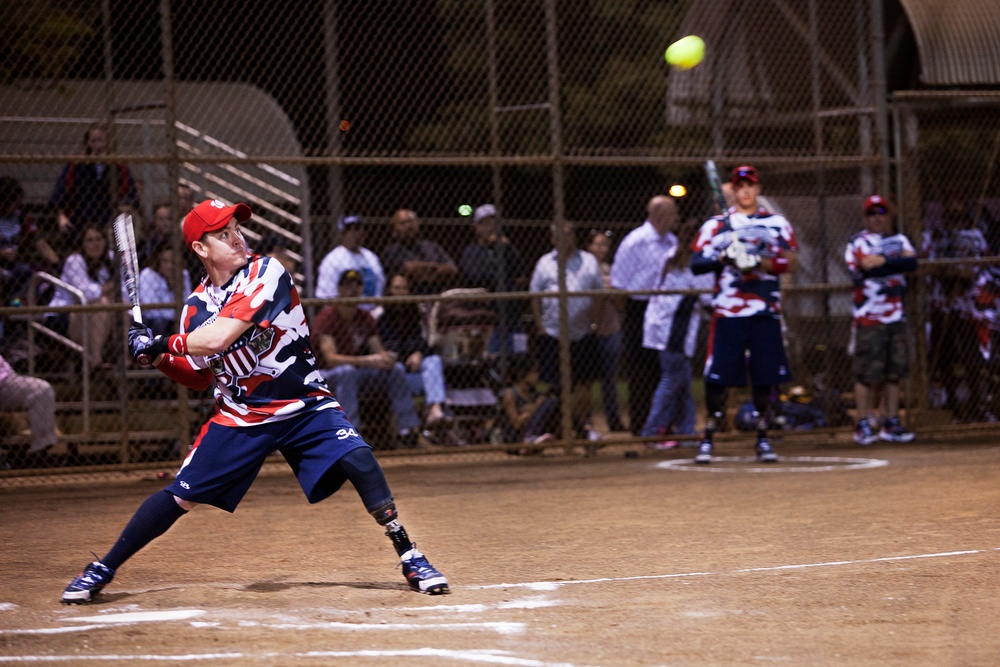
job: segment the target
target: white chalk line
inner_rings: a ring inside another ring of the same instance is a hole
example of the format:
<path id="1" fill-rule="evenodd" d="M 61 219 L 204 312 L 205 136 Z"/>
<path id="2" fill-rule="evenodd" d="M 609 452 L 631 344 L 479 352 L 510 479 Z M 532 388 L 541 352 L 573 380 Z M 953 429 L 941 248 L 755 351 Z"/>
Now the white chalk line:
<path id="1" fill-rule="evenodd" d="M 575 663 L 555 662 L 519 658 L 502 651 L 480 650 L 454 650 L 431 648 L 420 648 L 407 650 L 382 650 L 370 649 L 355 651 L 318 651 L 287 653 L 276 652 L 256 653 L 213 653 L 166 655 L 155 654 L 143 655 L 118 655 L 114 654 L 94 655 L 0 656 L 0 663 L 59 662 L 93 661 L 110 662 L 181 662 L 242 659 L 253 662 L 268 661 L 284 658 L 339 658 L 380 657 L 392 658 L 405 657 L 426 657 L 472 663 L 507 665 L 518 667 L 586 667 Z"/>
<path id="2" fill-rule="evenodd" d="M 995 548 L 944 552 L 850 560 L 744 568 L 725 571 L 701 571 L 653 575 L 639 575 L 627 577 L 588 579 L 584 580 L 550 581 L 493 584 L 476 586 L 464 586 L 463 588 L 480 590 L 510 588 L 528 588 L 534 590 L 554 590 L 564 586 L 587 584 L 614 583 L 649 580 L 659 580 L 715 576 L 727 576 L 740 574 L 773 572 L 814 568 L 869 564 L 981 554 L 1000 551 L 1000 547 Z"/>

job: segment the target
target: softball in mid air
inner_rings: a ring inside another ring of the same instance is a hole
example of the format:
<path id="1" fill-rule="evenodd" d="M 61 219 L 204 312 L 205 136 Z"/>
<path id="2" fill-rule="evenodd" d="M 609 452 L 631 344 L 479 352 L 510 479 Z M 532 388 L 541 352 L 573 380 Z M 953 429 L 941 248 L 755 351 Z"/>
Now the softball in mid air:
<path id="1" fill-rule="evenodd" d="M 705 54 L 705 43 L 701 38 L 695 35 L 688 35 L 675 42 L 668 47 L 665 53 L 665 58 L 668 63 L 677 69 L 682 70 L 686 70 L 694 67 L 700 63 L 703 59 Z"/>

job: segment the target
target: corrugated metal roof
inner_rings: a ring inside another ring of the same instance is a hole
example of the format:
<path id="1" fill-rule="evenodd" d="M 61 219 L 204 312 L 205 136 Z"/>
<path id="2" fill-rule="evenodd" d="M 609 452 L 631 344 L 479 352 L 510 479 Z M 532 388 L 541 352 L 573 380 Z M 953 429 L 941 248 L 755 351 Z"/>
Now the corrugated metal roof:
<path id="1" fill-rule="evenodd" d="M 996 0 L 900 0 L 913 28 L 919 51 L 921 66 L 920 80 L 927 85 L 1000 85 L 1000 2 Z"/>

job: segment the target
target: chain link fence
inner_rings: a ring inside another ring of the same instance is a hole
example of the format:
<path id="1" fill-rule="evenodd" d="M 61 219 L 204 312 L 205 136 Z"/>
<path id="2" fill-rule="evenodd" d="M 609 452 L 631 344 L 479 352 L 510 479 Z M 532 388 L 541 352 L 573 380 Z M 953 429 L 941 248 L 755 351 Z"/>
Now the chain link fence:
<path id="1" fill-rule="evenodd" d="M 4 355 L 17 371 L 45 378 L 55 387 L 61 442 L 71 443 L 75 464 L 126 465 L 181 457 L 212 408 L 212 397 L 189 392 L 130 362 L 124 349 L 125 309 L 117 286 L 95 296 L 69 288 L 116 282 L 117 264 L 85 246 L 88 233 L 105 233 L 118 209 L 133 213 L 144 264 L 161 277 L 146 301 L 167 327 L 201 268 L 187 257 L 177 221 L 204 198 L 249 202 L 255 217 L 245 226 L 249 246 L 287 261 L 314 320 L 333 309 L 345 266 L 361 273 L 361 294 L 378 332 L 399 361 L 413 396 L 399 391 L 396 371 L 346 378 L 316 351 L 341 399 L 357 384 L 356 417 L 376 448 L 411 451 L 398 426 L 417 415 L 420 445 L 533 452 L 523 439 L 551 433 L 554 442 L 589 450 L 641 434 L 660 370 L 657 357 L 621 327 L 631 307 L 657 284 L 609 295 L 604 278 L 625 236 L 644 223 L 651 198 L 662 194 L 675 203 L 683 243 L 716 211 L 702 165 L 711 158 L 724 170 L 748 163 L 760 170 L 765 204 L 790 219 L 799 241 L 800 270 L 783 278 L 784 328 L 795 383 L 781 388 L 774 422 L 788 429 L 850 429 L 855 421 L 850 353 L 852 284 L 844 259 L 845 244 L 862 228 L 864 198 L 878 191 L 899 201 L 897 222 L 924 258 L 906 297 L 913 357 L 902 400 L 909 426 L 992 421 L 995 413 L 995 272 L 992 261 L 1000 242 L 996 120 L 1000 97 L 987 91 L 889 94 L 886 68 L 880 3 L 777 0 L 767 3 L 588 0 L 364 2 L 157 2 L 14 0 L 0 8 L 9 38 L 0 47 L 0 173 L 5 179 L 3 220 L 19 221 L 21 238 L 6 237 L 3 317 Z M 704 63 L 683 72 L 664 63 L 664 47 L 685 34 L 699 34 L 708 45 Z M 14 415 L 3 441 L 7 467 L 33 466 L 25 421 Z M 710 324 L 698 308 L 701 323 L 691 371 L 696 434 L 704 422 L 701 375 Z M 567 239 L 598 257 L 597 277 L 569 272 L 552 250 Z M 547 420 L 529 430 L 505 408 L 505 396 L 517 406 L 545 406 Z M 418 360 L 390 327 L 416 323 L 424 339 Z M 644 439 L 692 441 L 697 436 L 666 430 Z M 424 361 L 439 357 L 443 397 Z M 67 269 L 71 256 L 86 257 L 84 278 Z M 728 400 L 734 430 L 746 395 Z"/>

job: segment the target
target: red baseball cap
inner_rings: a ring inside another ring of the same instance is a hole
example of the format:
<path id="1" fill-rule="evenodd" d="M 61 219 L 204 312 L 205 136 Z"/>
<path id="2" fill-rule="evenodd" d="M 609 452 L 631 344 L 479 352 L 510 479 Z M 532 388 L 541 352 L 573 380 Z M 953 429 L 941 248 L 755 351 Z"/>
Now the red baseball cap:
<path id="1" fill-rule="evenodd" d="M 890 213 L 892 209 L 888 201 L 880 195 L 876 194 L 870 196 L 865 200 L 863 210 L 866 215 L 873 210 L 878 213 Z"/>
<path id="2" fill-rule="evenodd" d="M 183 227 L 184 240 L 188 248 L 192 248 L 194 242 L 199 240 L 205 233 L 221 229 L 227 225 L 234 216 L 238 222 L 243 222 L 249 219 L 252 215 L 250 207 L 244 203 L 238 203 L 233 206 L 228 206 L 222 201 L 216 200 L 205 200 L 193 208 L 184 218 Z"/>
<path id="3" fill-rule="evenodd" d="M 745 165 L 734 168 L 731 174 L 731 183 L 735 185 L 742 180 L 746 180 L 756 184 L 760 182 L 759 174 L 754 166 Z"/>

